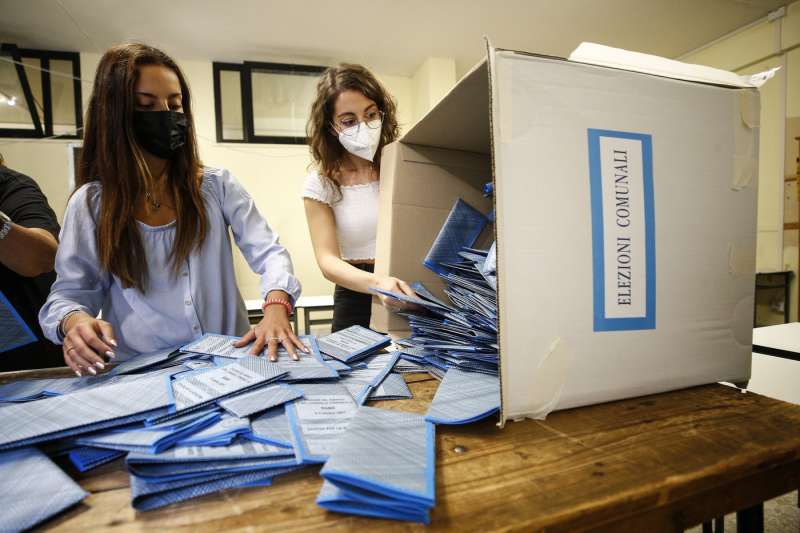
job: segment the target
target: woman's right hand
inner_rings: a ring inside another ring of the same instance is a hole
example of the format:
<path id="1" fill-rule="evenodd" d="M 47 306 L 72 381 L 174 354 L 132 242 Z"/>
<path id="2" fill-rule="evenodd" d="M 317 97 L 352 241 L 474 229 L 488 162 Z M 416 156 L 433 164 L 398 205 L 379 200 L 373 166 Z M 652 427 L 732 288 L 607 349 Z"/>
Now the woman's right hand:
<path id="1" fill-rule="evenodd" d="M 115 357 L 113 350 L 117 345 L 114 336 L 113 328 L 109 323 L 95 318 L 83 312 L 77 312 L 67 317 L 62 330 L 66 332 L 62 348 L 66 364 L 80 377 L 86 372 L 96 376 L 98 370 L 104 370 L 106 361 Z"/>
<path id="2" fill-rule="evenodd" d="M 411 297 L 418 297 L 413 290 L 406 282 L 397 278 L 389 276 L 379 276 L 376 281 L 375 286 L 380 289 L 396 293 L 404 294 Z M 382 294 L 377 294 L 383 306 L 392 311 L 398 311 L 411 310 L 418 307 L 415 305 L 406 303 Z"/>

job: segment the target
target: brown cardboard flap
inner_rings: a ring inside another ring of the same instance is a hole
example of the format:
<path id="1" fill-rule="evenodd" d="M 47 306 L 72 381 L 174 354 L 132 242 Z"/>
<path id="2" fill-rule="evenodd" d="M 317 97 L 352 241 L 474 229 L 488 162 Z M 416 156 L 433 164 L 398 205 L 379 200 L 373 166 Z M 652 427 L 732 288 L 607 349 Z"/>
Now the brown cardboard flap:
<path id="1" fill-rule="evenodd" d="M 382 275 L 390 275 L 408 282 L 420 281 L 438 296 L 443 297 L 444 282 L 431 271 L 424 267 L 422 263 L 456 200 L 460 198 L 483 212 L 488 212 L 492 205 L 491 199 L 483 198 L 482 185 L 491 179 L 489 156 L 468 152 L 409 145 L 401 141 L 385 147 L 382 158 L 380 211 L 377 236 L 375 273 Z M 406 320 L 391 314 L 375 301 L 372 311 L 372 327 L 382 332 L 408 328 Z"/>
<path id="2" fill-rule="evenodd" d="M 486 154 L 490 154 L 489 118 L 488 114 L 489 100 L 487 64 L 484 60 L 463 77 L 444 98 L 440 101 L 399 140 L 404 143 Z"/>

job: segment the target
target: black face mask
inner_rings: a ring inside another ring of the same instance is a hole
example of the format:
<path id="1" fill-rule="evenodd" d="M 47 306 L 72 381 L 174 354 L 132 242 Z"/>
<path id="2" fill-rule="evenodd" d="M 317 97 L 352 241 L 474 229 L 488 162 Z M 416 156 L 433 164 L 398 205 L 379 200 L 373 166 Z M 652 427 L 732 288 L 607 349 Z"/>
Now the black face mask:
<path id="1" fill-rule="evenodd" d="M 186 143 L 186 133 L 188 125 L 185 114 L 174 111 L 143 111 L 135 110 L 133 114 L 133 130 L 137 140 L 141 147 L 150 153 L 162 159 L 172 159 L 173 155 Z"/>

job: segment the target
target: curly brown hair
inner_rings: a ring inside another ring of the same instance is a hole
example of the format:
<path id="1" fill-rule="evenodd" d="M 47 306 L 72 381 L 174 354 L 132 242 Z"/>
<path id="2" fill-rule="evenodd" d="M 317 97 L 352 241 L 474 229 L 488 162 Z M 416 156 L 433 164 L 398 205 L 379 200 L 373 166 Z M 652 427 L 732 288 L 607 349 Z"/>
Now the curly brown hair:
<path id="1" fill-rule="evenodd" d="M 313 163 L 323 180 L 338 192 L 339 184 L 336 177 L 339 173 L 345 151 L 332 128 L 335 101 L 341 93 L 350 90 L 358 91 L 374 102 L 383 113 L 383 121 L 380 142 L 373 161 L 374 165 L 379 168 L 382 148 L 399 137 L 399 129 L 396 117 L 396 101 L 370 71 L 361 65 L 342 63 L 336 66 L 328 68 L 321 74 L 317 87 L 317 94 L 312 106 L 306 129 Z"/>

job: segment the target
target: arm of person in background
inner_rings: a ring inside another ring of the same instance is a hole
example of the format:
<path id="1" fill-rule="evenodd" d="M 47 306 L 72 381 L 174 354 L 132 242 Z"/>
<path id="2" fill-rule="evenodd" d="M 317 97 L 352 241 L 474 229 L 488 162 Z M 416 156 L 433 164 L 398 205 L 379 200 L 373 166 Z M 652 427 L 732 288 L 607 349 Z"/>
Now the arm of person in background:
<path id="1" fill-rule="evenodd" d="M 66 364 L 79 376 L 86 372 L 94 374 L 105 368 L 105 357 L 114 358 L 113 349 L 116 345 L 113 328 L 109 323 L 95 318 L 99 312 L 110 284 L 110 275 L 102 271 L 97 253 L 94 218 L 87 202 L 87 196 L 94 196 L 93 200 L 99 203 L 99 191 L 90 184 L 75 192 L 70 200 L 65 214 L 60 246 L 56 255 L 55 268 L 57 276 L 47 300 L 39 313 L 39 321 L 45 336 L 54 343 L 61 344 Z"/>
<path id="2" fill-rule="evenodd" d="M 9 183 L 10 193 L 0 207 L 1 211 L 10 219 L 10 224 L 0 214 L 0 234 L 6 235 L 0 242 L 0 263 L 21 276 L 32 277 L 52 271 L 58 244 L 56 239 L 59 229 L 56 217 L 40 188 L 31 178 L 17 173 L 13 173 Z"/>
<path id="3" fill-rule="evenodd" d="M 0 262 L 9 269 L 24 277 L 35 277 L 53 270 L 55 257 L 58 244 L 54 236 L 46 230 L 38 228 L 28 228 L 10 221 L 8 232 L 0 242 Z M 0 221 L 0 231 L 4 231 L 2 219 Z"/>
<path id="4" fill-rule="evenodd" d="M 417 295 L 406 282 L 395 277 L 379 275 L 363 271 L 341 259 L 336 231 L 335 219 L 332 208 L 328 204 L 309 198 L 304 198 L 305 209 L 311 238 L 316 260 L 325 278 L 332 282 L 352 290 L 363 293 L 370 293 L 370 288 L 379 288 L 387 291 L 398 292 L 411 296 Z M 399 310 L 408 308 L 409 306 L 383 295 L 378 295 L 382 305 L 392 310 Z"/>
<path id="5" fill-rule="evenodd" d="M 264 319 L 234 344 L 237 348 L 253 342 L 251 355 L 257 355 L 267 346 L 270 360 L 277 361 L 278 342 L 268 342 L 272 339 L 279 339 L 292 358 L 298 360 L 296 350 L 309 351 L 294 333 L 289 321 L 290 310 L 301 293 L 301 284 L 294 275 L 292 263 L 288 251 L 280 244 L 278 235 L 272 230 L 256 208 L 254 200 L 241 185 L 227 170 L 223 170 L 220 179 L 222 210 L 226 221 L 230 226 L 237 245 L 251 268 L 261 279 L 261 293 L 265 300 Z"/>

